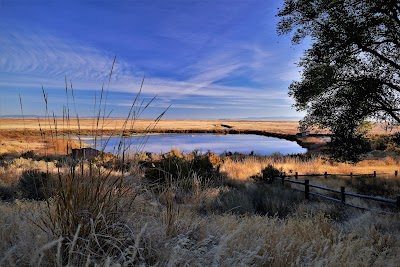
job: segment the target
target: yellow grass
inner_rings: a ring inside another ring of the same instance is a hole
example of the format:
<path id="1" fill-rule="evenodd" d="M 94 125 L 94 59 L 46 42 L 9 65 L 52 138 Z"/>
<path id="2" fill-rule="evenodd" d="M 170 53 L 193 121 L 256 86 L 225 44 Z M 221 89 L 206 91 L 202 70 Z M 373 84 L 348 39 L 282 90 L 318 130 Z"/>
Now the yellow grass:
<path id="1" fill-rule="evenodd" d="M 215 130 L 223 130 L 228 129 L 223 125 L 231 127 L 235 130 L 241 131 L 248 130 L 253 130 L 292 135 L 298 132 L 299 123 L 296 121 L 246 121 L 224 120 L 160 120 L 154 129 L 157 131 L 180 130 L 178 131 L 198 130 L 210 131 Z M 0 118 L 0 130 L 39 130 L 39 122 L 42 129 L 49 129 L 49 122 L 45 119 L 37 119 L 27 118 L 24 120 L 22 119 Z M 100 118 L 100 129 L 105 130 L 115 131 L 115 133 L 120 133 L 124 123 L 124 119 L 105 119 L 104 122 Z M 75 119 L 69 119 L 68 125 L 60 119 L 57 119 L 58 130 L 78 130 L 78 121 Z M 85 132 L 96 128 L 96 119 L 80 119 L 79 124 L 81 130 Z M 147 128 L 152 121 L 150 120 L 137 119 L 134 124 L 134 129 L 138 131 L 142 131 Z M 375 124 L 370 134 L 386 134 L 384 128 L 379 124 Z M 51 123 L 54 130 L 54 123 L 51 119 Z M 316 133 L 314 130 L 310 133 Z"/>
<path id="2" fill-rule="evenodd" d="M 294 134 L 298 132 L 298 122 L 292 121 L 243 121 L 209 120 L 162 120 L 156 125 L 155 130 L 209 130 L 223 130 L 226 128 L 221 125 L 227 125 L 232 127 L 237 130 L 257 130 L 288 134 Z M 47 119 L 31 119 L 29 118 L 24 120 L 20 119 L 14 119 L 2 118 L 0 121 L 0 130 L 39 130 L 39 122 L 43 130 L 49 124 Z M 115 131 L 116 133 L 120 133 L 125 119 L 106 119 L 103 126 L 103 120 L 100 118 L 100 125 L 101 129 Z M 63 122 L 61 118 L 57 120 L 58 129 L 60 130 L 65 129 L 78 130 L 78 121 L 75 119 L 69 119 L 69 125 Z M 96 129 L 96 120 L 92 119 L 80 119 L 80 130 L 85 131 Z M 152 121 L 150 120 L 135 120 L 134 129 L 140 131 L 146 129 Z M 50 124 L 54 124 L 53 119 Z"/>
<path id="3" fill-rule="evenodd" d="M 316 157 L 309 160 L 304 160 L 297 157 L 292 158 L 284 157 L 280 158 L 268 157 L 261 158 L 253 157 L 249 157 L 245 159 L 236 161 L 232 160 L 226 160 L 221 167 L 221 171 L 226 172 L 231 179 L 246 180 L 251 176 L 261 173 L 261 170 L 270 165 L 285 172 L 289 175 L 294 175 L 297 171 L 299 175 L 316 174 L 323 174 L 326 172 L 329 174 L 337 174 L 350 175 L 350 173 L 357 174 L 371 174 L 375 171 L 379 174 L 388 174 L 393 175 L 396 170 L 400 172 L 399 162 L 390 157 L 388 157 L 378 160 L 364 160 L 356 164 L 341 163 L 331 162 L 320 157 Z"/>

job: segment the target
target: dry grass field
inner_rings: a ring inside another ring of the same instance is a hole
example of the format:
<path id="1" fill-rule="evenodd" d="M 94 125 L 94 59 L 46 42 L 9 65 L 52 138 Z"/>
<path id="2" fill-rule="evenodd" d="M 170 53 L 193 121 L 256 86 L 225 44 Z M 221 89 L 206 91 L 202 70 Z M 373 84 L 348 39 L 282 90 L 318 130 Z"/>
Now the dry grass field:
<path id="1" fill-rule="evenodd" d="M 181 131 L 195 130 L 204 131 L 223 130 L 227 128 L 222 125 L 225 125 L 231 127 L 239 131 L 248 130 L 257 130 L 285 134 L 296 134 L 298 131 L 298 122 L 294 121 L 244 121 L 202 120 L 160 120 L 153 130 L 160 131 L 174 130 Z M 26 129 L 27 131 L 34 130 L 39 130 L 40 126 L 43 128 L 50 123 L 45 119 L 27 118 L 23 119 L 5 118 L 0 118 L 0 130 L 18 130 L 18 131 Z M 104 124 L 102 119 L 100 119 L 100 124 L 105 126 L 101 128 L 110 131 L 120 132 L 124 123 L 124 119 L 105 119 Z M 96 129 L 97 120 L 93 119 L 79 119 L 79 128 L 84 132 L 89 132 L 93 129 Z M 58 130 L 64 129 L 63 130 L 71 129 L 77 131 L 78 129 L 78 121 L 75 119 L 69 119 L 68 124 L 61 119 L 57 119 Z M 136 120 L 134 123 L 134 130 L 140 131 L 144 131 L 152 121 L 148 120 Z M 51 124 L 54 125 L 53 119 L 51 119 Z"/>
<path id="2" fill-rule="evenodd" d="M 223 131 L 227 129 L 233 129 L 240 132 L 245 131 L 258 131 L 288 135 L 295 135 L 298 131 L 299 123 L 296 121 L 244 121 L 222 120 L 161 120 L 155 126 L 153 130 L 158 132 L 173 131 Z M 47 129 L 49 124 L 47 119 L 25 118 L 24 120 L 19 118 L 0 118 L 0 130 L 13 130 L 22 131 L 25 129 L 28 133 L 32 130 Z M 96 128 L 97 120 L 84 118 L 79 120 L 79 125 L 77 119 L 69 119 L 68 123 L 60 119 L 56 119 L 56 123 L 59 131 L 65 131 L 70 129 L 76 132 L 80 129 L 84 133 L 92 133 Z M 124 123 L 125 119 L 105 119 L 104 122 L 101 118 L 99 121 L 102 130 L 108 131 L 116 133 L 120 133 Z M 150 120 L 145 120 L 139 119 L 134 122 L 132 129 L 139 132 L 144 131 L 153 122 Z M 386 134 L 382 126 L 377 123 L 372 129 L 371 134 Z M 52 118 L 50 124 L 55 125 Z M 129 129 L 130 123 L 127 128 Z"/>
<path id="3" fill-rule="evenodd" d="M 60 166 L 61 158 L 47 159 L 18 158 L 2 161 L 0 168 L 0 193 L 14 195 L 12 200 L 0 201 L 0 266 L 264 266 L 399 266 L 400 240 L 399 214 L 382 214 L 348 208 L 315 199 L 306 202 L 302 195 L 276 184 L 264 185 L 256 183 L 250 176 L 260 172 L 267 164 L 274 164 L 275 168 L 294 169 L 304 173 L 324 170 L 361 172 L 367 166 L 381 170 L 391 171 L 398 167 L 398 162 L 389 159 L 363 162 L 359 165 L 333 164 L 320 158 L 260 157 L 225 158 L 221 161 L 214 156 L 209 160 L 220 163 L 221 177 L 213 176 L 215 181 L 202 176 L 207 174 L 201 170 L 207 167 L 207 158 L 198 155 L 197 170 L 184 162 L 193 160 L 193 155 L 184 155 L 174 150 L 170 158 L 153 158 L 154 165 L 167 167 L 166 171 L 171 175 L 167 183 L 162 184 L 158 178 L 158 190 L 148 180 L 146 171 L 133 160 L 125 171 L 100 168 L 85 163 L 76 167 Z M 42 180 L 30 180 L 37 169 L 47 172 L 50 176 L 62 181 L 62 186 Z M 36 197 L 36 190 L 42 192 L 44 185 L 56 192 L 49 200 L 31 199 L 27 193 Z M 339 183 L 322 179 L 319 183 L 333 187 Z M 23 181 L 42 181 L 36 189 Z M 125 181 L 122 187 L 113 181 Z M 164 160 L 167 165 L 157 165 Z M 174 165 L 179 169 L 167 169 Z M 400 181 L 395 185 L 400 189 Z"/>
<path id="4" fill-rule="evenodd" d="M 367 193 L 392 198 L 400 194 L 400 179 L 392 174 L 400 168 L 397 154 L 362 161 L 356 164 L 336 163 L 322 155 L 272 156 L 182 154 L 178 149 L 164 155 L 139 154 L 132 158 L 118 157 L 106 159 L 100 156 L 92 160 L 75 159 L 65 156 L 67 149 L 80 147 L 77 136 L 100 134 L 125 134 L 123 120 L 107 120 L 98 127 L 89 119 L 81 120 L 79 127 L 73 119 L 67 123 L 33 119 L 0 119 L 0 266 L 400 266 L 400 240 L 399 213 L 392 209 L 385 213 L 359 210 L 315 199 L 305 200 L 304 195 L 278 183 L 266 184 L 255 179 L 268 165 L 287 174 L 298 173 L 302 175 L 327 172 L 337 174 L 370 174 L 374 171 L 391 174 L 376 178 L 314 178 L 313 183 L 335 188 L 345 185 L 348 192 Z M 150 131 L 183 132 L 189 131 L 218 132 L 227 131 L 269 133 L 292 136 L 297 133 L 298 122 L 200 121 L 161 121 Z M 146 132 L 150 121 L 138 120 L 125 129 Z M 362 200 L 352 204 L 378 209 L 383 207 Z M 301 141 L 314 145 L 321 143 L 319 138 L 309 137 Z M 378 126 L 373 130 L 379 134 L 385 133 Z"/>

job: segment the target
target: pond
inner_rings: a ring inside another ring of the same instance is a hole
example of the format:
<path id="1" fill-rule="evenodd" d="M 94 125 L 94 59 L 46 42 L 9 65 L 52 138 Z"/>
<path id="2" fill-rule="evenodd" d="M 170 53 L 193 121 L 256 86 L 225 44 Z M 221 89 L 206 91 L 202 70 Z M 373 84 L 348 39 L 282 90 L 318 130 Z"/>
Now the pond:
<path id="1" fill-rule="evenodd" d="M 225 152 L 237 152 L 246 154 L 253 153 L 259 155 L 270 155 L 274 153 L 279 153 L 283 155 L 291 154 L 304 153 L 308 150 L 303 148 L 295 142 L 277 138 L 246 134 L 229 134 L 225 135 L 217 134 L 155 134 L 146 136 L 140 135 L 136 135 L 131 137 L 123 138 L 125 147 L 129 147 L 130 151 L 137 152 L 165 153 L 170 151 L 172 148 L 176 148 L 183 152 L 191 152 L 195 150 L 202 152 L 212 151 L 217 154 L 221 154 Z M 105 148 L 105 152 L 117 153 L 120 141 L 120 137 L 111 137 Z M 86 140 L 87 143 L 94 143 L 94 140 Z M 97 149 L 101 149 L 98 145 Z"/>

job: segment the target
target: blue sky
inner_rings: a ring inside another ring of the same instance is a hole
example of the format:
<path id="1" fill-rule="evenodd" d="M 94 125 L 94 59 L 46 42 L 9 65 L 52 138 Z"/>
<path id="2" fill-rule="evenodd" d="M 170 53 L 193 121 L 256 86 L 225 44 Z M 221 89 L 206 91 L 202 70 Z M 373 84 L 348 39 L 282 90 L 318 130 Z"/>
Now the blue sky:
<path id="1" fill-rule="evenodd" d="M 280 36 L 276 35 L 277 9 L 283 1 L 247 0 L 174 0 L 70 1 L 42 0 L 34 1 L 0 0 L 0 115 L 21 115 L 19 100 L 21 94 L 24 115 L 44 115 L 45 107 L 42 92 L 42 84 L 48 96 L 49 110 L 60 116 L 66 106 L 65 75 L 73 84 L 77 109 L 80 116 L 93 116 L 95 98 L 99 99 L 102 83 L 106 86 L 114 55 L 117 59 L 108 93 L 107 108 L 114 117 L 125 117 L 142 81 L 145 76 L 142 98 L 147 101 L 157 94 L 156 99 L 144 113 L 142 118 L 154 118 L 167 107 L 172 105 L 164 118 L 171 119 L 239 119 L 265 117 L 303 117 L 291 107 L 294 101 L 287 96 L 287 88 L 291 81 L 300 78 L 299 69 L 296 65 L 308 43 L 293 46 L 290 42 L 290 36 Z"/>

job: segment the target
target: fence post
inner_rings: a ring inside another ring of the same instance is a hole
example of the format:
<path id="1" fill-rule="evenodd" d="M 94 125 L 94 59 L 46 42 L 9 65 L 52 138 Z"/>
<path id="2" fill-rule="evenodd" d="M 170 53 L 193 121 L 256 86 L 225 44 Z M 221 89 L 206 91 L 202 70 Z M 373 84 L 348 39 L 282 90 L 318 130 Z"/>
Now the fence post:
<path id="1" fill-rule="evenodd" d="M 326 171 L 324 174 L 325 180 L 327 177 L 328 173 Z"/>
<path id="2" fill-rule="evenodd" d="M 376 177 L 376 171 L 374 171 L 373 176 Z"/>
<path id="3" fill-rule="evenodd" d="M 281 178 L 282 185 L 284 186 L 285 177 L 283 175 Z"/>
<path id="4" fill-rule="evenodd" d="M 345 202 L 345 195 L 346 197 L 345 192 L 345 187 L 341 187 L 341 200 L 344 204 Z"/>
<path id="5" fill-rule="evenodd" d="M 298 180 L 298 172 L 295 172 L 295 179 Z"/>
<path id="6" fill-rule="evenodd" d="M 305 197 L 308 201 L 309 199 L 309 180 L 305 180 L 304 182 L 305 188 Z"/>
<path id="7" fill-rule="evenodd" d="M 351 171 L 350 173 L 350 177 L 352 178 L 353 177 L 353 173 Z"/>

